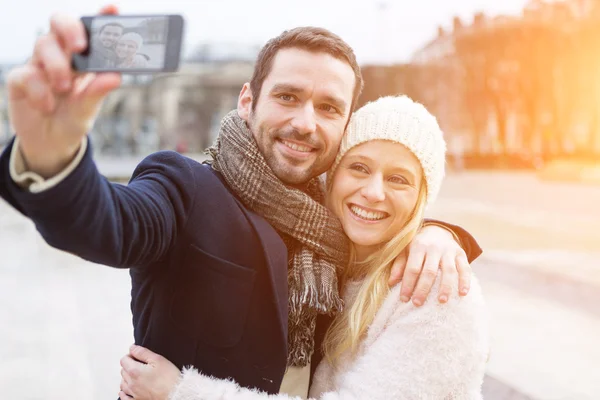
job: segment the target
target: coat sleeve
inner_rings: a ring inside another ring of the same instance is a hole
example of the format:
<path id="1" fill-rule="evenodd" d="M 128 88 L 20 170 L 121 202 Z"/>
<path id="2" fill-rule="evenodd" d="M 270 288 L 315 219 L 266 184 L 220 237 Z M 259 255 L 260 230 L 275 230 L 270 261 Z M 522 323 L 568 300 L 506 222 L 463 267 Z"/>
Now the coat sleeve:
<path id="1" fill-rule="evenodd" d="M 396 310 L 382 329 L 357 357 L 347 371 L 341 372 L 335 379 L 337 391 L 318 394 L 320 400 L 352 400 L 356 399 L 385 400 L 392 399 L 407 400 L 411 399 L 434 400 L 480 400 L 482 384 L 489 347 L 487 325 L 487 315 L 478 283 L 474 280 L 472 291 L 466 298 L 455 296 L 447 303 L 442 305 L 431 299 L 418 309 L 411 304 L 396 303 Z M 184 371 L 180 382 L 170 396 L 170 400 L 255 400 L 266 399 L 289 400 L 293 398 L 283 394 L 271 395 L 240 387 L 232 381 L 219 380 L 204 376 L 192 369 Z M 389 295 L 398 298 L 397 292 Z"/>
<path id="2" fill-rule="evenodd" d="M 0 158 L 0 195 L 12 206 L 33 221 L 37 229 L 49 245 L 90 261 L 115 267 L 133 267 L 147 265 L 162 258 L 172 246 L 178 233 L 184 225 L 194 200 L 195 186 L 194 172 L 190 160 L 174 152 L 158 152 L 144 159 L 136 168 L 128 185 L 111 183 L 99 173 L 92 159 L 92 151 L 89 145 L 79 165 L 68 176 L 55 186 L 38 193 L 33 193 L 17 185 L 10 177 L 9 160 L 11 149 L 10 145 Z"/>
<path id="3" fill-rule="evenodd" d="M 476 240 L 468 231 L 461 227 L 457 225 L 451 224 L 443 221 L 432 219 L 425 219 L 425 224 L 437 225 L 443 227 L 448 230 L 452 232 L 460 239 L 460 243 L 467 256 L 469 263 L 471 263 L 479 257 L 483 252 L 482 248 L 481 248 Z"/>

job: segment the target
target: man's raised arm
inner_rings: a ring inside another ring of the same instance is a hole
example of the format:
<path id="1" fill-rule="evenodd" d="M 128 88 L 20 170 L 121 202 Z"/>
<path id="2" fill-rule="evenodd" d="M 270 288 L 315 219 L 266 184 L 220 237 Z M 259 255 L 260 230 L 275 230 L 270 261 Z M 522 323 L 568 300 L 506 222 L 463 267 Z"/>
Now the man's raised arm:
<path id="1" fill-rule="evenodd" d="M 71 54 L 82 51 L 87 45 L 83 24 L 78 19 L 56 15 L 51 21 L 51 31 L 37 40 L 31 59 L 27 63 L 12 70 L 8 75 L 9 115 L 17 136 L 7 147 L 0 159 L 0 196 L 22 213 L 33 220 L 38 230 L 49 244 L 94 262 L 123 267 L 144 265 L 161 257 L 171 247 L 177 233 L 186 221 L 186 215 L 193 201 L 193 170 L 188 160 L 172 152 L 157 153 L 143 161 L 135 171 L 134 177 L 128 186 L 112 184 L 100 175 L 93 161 L 86 136 L 106 95 L 121 84 L 119 75 L 109 73 L 76 75 L 71 68 Z M 116 13 L 115 7 L 107 7 L 102 13 Z"/>

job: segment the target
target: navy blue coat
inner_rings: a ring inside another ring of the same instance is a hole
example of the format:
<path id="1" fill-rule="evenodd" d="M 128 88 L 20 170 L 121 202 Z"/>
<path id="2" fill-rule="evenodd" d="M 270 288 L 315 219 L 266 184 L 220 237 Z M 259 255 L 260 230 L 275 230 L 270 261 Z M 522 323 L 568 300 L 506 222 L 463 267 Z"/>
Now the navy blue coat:
<path id="1" fill-rule="evenodd" d="M 90 146 L 78 167 L 63 182 L 37 195 L 21 189 L 9 177 L 9 160 L 12 142 L 0 158 L 0 195 L 20 212 L 33 220 L 38 231 L 50 245 L 94 262 L 118 268 L 129 268 L 132 282 L 132 310 L 135 342 L 165 356 L 179 367 L 192 365 L 206 374 L 221 378 L 233 378 L 241 385 L 260 389 L 269 393 L 278 392 L 286 367 L 287 345 L 287 250 L 282 240 L 264 218 L 246 209 L 212 168 L 170 151 L 158 152 L 144 159 L 137 167 L 128 186 L 108 182 L 98 171 L 92 159 Z M 459 227 L 450 226 L 461 236 L 470 259 L 479 255 L 480 250 L 473 238 Z"/>

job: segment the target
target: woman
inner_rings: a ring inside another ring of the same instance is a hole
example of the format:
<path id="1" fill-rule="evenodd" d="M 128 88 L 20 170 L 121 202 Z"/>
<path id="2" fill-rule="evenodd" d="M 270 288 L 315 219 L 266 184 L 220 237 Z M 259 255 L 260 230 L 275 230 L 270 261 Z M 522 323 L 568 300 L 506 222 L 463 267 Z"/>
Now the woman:
<path id="1" fill-rule="evenodd" d="M 117 68 L 142 68 L 147 66 L 147 62 L 146 58 L 138 53 L 141 49 L 143 45 L 143 40 L 142 36 L 134 32 L 129 32 L 121 36 L 115 48 L 115 52 L 117 56 Z"/>
<path id="2" fill-rule="evenodd" d="M 353 252 L 350 264 L 343 279 L 345 308 L 335 319 L 326 336 L 323 349 L 326 356 L 315 372 L 309 396 L 315 399 L 481 399 L 481 390 L 488 350 L 487 317 L 481 290 L 475 278 L 469 296 L 461 298 L 456 291 L 445 305 L 430 298 L 421 308 L 399 301 L 400 285 L 390 289 L 387 284 L 392 262 L 412 240 L 421 225 L 426 205 L 434 202 L 443 180 L 446 147 L 442 133 L 434 117 L 422 106 L 403 96 L 382 98 L 366 105 L 354 114 L 342 143 L 335 163 L 328 176 L 328 206 L 341 221 L 345 232 L 353 243 Z M 291 399 L 286 393 L 272 396 L 240 387 L 233 382 L 210 378 L 188 368 L 181 375 L 174 365 L 167 365 L 161 375 L 173 377 L 165 392 L 170 400 L 207 399 Z M 136 399 L 148 398 L 143 393 L 156 392 L 149 380 L 133 379 L 125 373 L 122 385 Z M 127 398 L 122 390 L 121 398 Z"/>

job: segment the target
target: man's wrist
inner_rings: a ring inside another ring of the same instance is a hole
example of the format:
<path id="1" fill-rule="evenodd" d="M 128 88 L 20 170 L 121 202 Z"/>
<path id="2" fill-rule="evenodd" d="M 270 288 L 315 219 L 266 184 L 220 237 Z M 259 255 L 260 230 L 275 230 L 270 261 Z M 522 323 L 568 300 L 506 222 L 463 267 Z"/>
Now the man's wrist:
<path id="1" fill-rule="evenodd" d="M 37 152 L 33 151 L 27 151 L 25 147 L 21 145 L 17 150 L 20 152 L 26 171 L 34 173 L 40 176 L 44 179 L 48 179 L 54 177 L 66 168 L 74 159 L 80 151 L 82 143 L 80 141 L 77 145 L 64 149 L 64 151 L 54 153 L 46 151 Z"/>
<path id="2" fill-rule="evenodd" d="M 23 189 L 27 190 L 32 193 L 38 193 L 49 189 L 57 185 L 70 175 L 81 162 L 87 151 L 88 143 L 87 137 L 83 138 L 77 153 L 67 166 L 62 170 L 48 179 L 44 178 L 30 169 L 29 165 L 26 164 L 20 148 L 19 138 L 17 137 L 14 141 L 10 156 L 9 167 L 11 178 L 16 185 Z"/>

